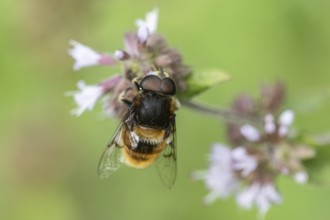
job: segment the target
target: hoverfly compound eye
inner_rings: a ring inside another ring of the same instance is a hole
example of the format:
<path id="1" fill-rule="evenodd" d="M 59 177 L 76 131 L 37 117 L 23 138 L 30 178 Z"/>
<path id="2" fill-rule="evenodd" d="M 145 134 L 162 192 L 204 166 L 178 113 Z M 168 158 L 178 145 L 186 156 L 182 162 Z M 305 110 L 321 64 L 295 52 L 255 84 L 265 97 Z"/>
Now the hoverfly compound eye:
<path id="1" fill-rule="evenodd" d="M 140 84 L 140 87 L 144 90 L 150 91 L 154 91 L 156 92 L 160 91 L 161 84 L 161 80 L 158 76 L 154 75 L 146 75 L 148 76 L 144 77 Z"/>
<path id="2" fill-rule="evenodd" d="M 174 95 L 176 92 L 176 86 L 172 79 L 168 78 L 164 78 L 161 82 L 161 84 L 160 89 L 162 93 L 170 95 Z"/>
<path id="3" fill-rule="evenodd" d="M 168 78 L 169 77 L 161 79 L 156 75 L 146 75 L 148 76 L 144 77 L 140 83 L 140 87 L 142 90 L 155 92 L 158 93 L 162 93 L 168 95 L 174 95 L 176 92 L 176 86 L 172 79 Z"/>

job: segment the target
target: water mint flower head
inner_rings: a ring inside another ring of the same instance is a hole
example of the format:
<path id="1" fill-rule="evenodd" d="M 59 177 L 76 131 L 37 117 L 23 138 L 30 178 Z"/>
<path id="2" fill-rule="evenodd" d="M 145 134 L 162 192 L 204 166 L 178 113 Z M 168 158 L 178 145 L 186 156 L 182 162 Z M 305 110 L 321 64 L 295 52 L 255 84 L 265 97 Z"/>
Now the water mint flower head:
<path id="1" fill-rule="evenodd" d="M 198 171 L 199 179 L 204 180 L 208 189 L 212 192 L 206 197 L 211 199 L 222 198 L 226 195 L 230 194 L 236 197 L 236 201 L 239 206 L 246 209 L 250 209 L 256 207 L 261 215 L 265 215 L 272 205 L 282 203 L 282 197 L 277 189 L 276 182 L 277 177 L 281 175 L 290 177 L 299 184 L 303 184 L 308 182 L 308 174 L 303 165 L 303 160 L 313 157 L 315 153 L 313 149 L 297 141 L 292 130 L 295 115 L 292 110 L 280 110 L 284 99 L 284 87 L 279 82 L 266 88 L 265 85 L 261 91 L 261 99 L 255 99 L 246 95 L 241 95 L 234 100 L 232 107 L 232 112 L 239 116 L 243 121 L 227 123 L 227 130 L 228 138 L 232 146 L 222 150 L 220 157 L 220 151 L 212 150 L 210 158 L 220 158 L 226 162 L 216 163 L 212 159 L 209 168 L 205 171 Z M 228 175 L 235 188 L 220 188 L 220 186 L 228 184 Z M 226 173 L 227 178 L 222 177 Z"/>
<path id="2" fill-rule="evenodd" d="M 99 65 L 108 66 L 120 65 L 122 70 L 119 76 L 115 77 L 117 83 L 109 89 L 103 89 L 104 82 L 98 83 L 92 87 L 79 83 L 80 92 L 70 93 L 73 97 L 78 106 L 72 113 L 78 116 L 81 115 L 84 111 L 92 109 L 97 101 L 102 98 L 105 111 L 110 117 L 121 117 L 127 110 L 127 106 L 120 101 L 124 97 L 130 101 L 137 93 L 133 80 L 140 79 L 150 72 L 157 71 L 159 68 L 164 69 L 169 76 L 176 83 L 178 93 L 187 90 L 186 81 L 191 73 L 190 69 L 187 65 L 183 64 L 182 57 L 175 49 L 168 47 L 165 39 L 156 33 L 158 21 L 158 9 L 156 8 L 146 14 L 145 19 L 136 19 L 137 30 L 134 32 L 129 32 L 124 35 L 124 48 L 115 50 L 114 52 L 105 53 L 101 53 L 74 40 L 70 41 L 72 47 L 68 53 L 73 57 L 74 61 L 73 69 L 78 70 L 86 67 Z"/>

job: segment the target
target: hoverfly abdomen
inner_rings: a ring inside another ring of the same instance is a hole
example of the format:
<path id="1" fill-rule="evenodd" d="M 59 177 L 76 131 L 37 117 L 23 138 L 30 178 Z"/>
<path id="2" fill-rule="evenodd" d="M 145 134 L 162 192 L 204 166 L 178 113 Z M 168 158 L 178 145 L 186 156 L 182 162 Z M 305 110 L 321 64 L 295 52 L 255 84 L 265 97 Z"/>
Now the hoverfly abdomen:
<path id="1" fill-rule="evenodd" d="M 139 141 L 136 146 L 132 146 L 132 142 L 130 139 L 132 135 L 130 133 L 126 132 L 123 137 L 124 143 L 123 153 L 126 161 L 125 161 L 127 165 L 137 168 L 144 168 L 150 165 L 159 155 L 163 151 L 167 144 L 164 140 L 165 134 L 162 130 L 158 130 L 136 126 L 133 130 L 134 133 L 139 136 Z"/>

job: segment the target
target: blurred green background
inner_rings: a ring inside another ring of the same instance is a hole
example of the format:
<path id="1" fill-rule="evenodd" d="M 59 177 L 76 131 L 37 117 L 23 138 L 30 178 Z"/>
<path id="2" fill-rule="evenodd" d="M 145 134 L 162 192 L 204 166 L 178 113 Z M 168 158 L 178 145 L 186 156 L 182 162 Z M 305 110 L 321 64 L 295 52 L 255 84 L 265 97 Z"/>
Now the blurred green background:
<path id="1" fill-rule="evenodd" d="M 96 175 L 96 168 L 100 155 L 118 122 L 102 117 L 100 104 L 94 112 L 88 112 L 79 118 L 69 115 L 70 110 L 75 107 L 72 99 L 64 96 L 65 91 L 75 90 L 77 80 L 84 79 L 90 85 L 118 71 L 116 68 L 96 67 L 73 72 L 72 67 L 73 61 L 67 54 L 69 39 L 74 39 L 101 51 L 113 51 L 122 47 L 123 32 L 135 29 L 134 20 L 141 17 L 157 3 L 160 9 L 159 32 L 167 37 L 169 44 L 182 51 L 186 63 L 191 65 L 196 71 L 212 67 L 222 68 L 231 74 L 232 80 L 210 90 L 196 99 L 202 102 L 220 106 L 227 106 L 235 95 L 243 91 L 257 95 L 260 84 L 280 79 L 287 83 L 289 90 L 288 102 L 293 103 L 302 101 L 296 116 L 295 126 L 309 131 L 320 132 L 328 130 L 330 105 L 323 97 L 325 92 L 330 90 L 330 1 L 320 0 L 309 1 L 305 0 L 215 0 L 193 1 L 109 0 L 105 1 L 71 0 L 13 0 L 2 0 L 0 4 L 0 101 L 0 220 L 74 220 L 109 219 L 113 220 L 196 219 L 256 219 L 256 211 L 246 211 L 238 208 L 233 199 L 218 201 L 209 207 L 202 205 L 202 198 L 208 193 L 202 182 L 192 182 L 189 177 L 192 171 L 207 168 L 207 156 L 212 142 L 225 142 L 223 123 L 183 108 L 177 114 L 178 156 L 178 177 L 174 188 L 169 191 L 163 187 L 154 168 L 135 170 L 124 167 L 105 181 L 101 181 Z M 330 219 L 329 201 L 330 188 L 297 185 L 285 177 L 279 181 L 280 190 L 284 198 L 284 203 L 271 209 L 267 216 L 269 220 L 281 219 L 304 220 L 312 219 L 325 220 Z"/>

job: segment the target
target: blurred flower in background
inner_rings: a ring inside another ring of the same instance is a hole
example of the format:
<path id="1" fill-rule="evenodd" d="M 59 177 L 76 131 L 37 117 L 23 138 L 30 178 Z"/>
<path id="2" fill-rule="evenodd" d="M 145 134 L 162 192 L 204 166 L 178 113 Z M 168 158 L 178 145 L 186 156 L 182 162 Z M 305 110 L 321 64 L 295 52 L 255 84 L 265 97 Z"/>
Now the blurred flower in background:
<path id="1" fill-rule="evenodd" d="M 211 203 L 217 198 L 223 198 L 231 194 L 235 195 L 237 204 L 243 208 L 250 209 L 254 206 L 258 208 L 261 215 L 265 215 L 272 205 L 282 203 L 282 197 L 276 187 L 276 180 L 279 175 L 291 176 L 298 184 L 305 184 L 308 180 L 308 175 L 301 161 L 314 157 L 315 153 L 312 148 L 296 140 L 291 128 L 294 118 L 294 112 L 290 110 L 286 110 L 279 112 L 281 108 L 285 94 L 284 87 L 280 82 L 276 84 L 262 87 L 261 94 L 261 99 L 255 100 L 246 95 L 239 96 L 235 100 L 232 109 L 235 113 L 243 118 L 250 120 L 254 124 L 243 123 L 227 123 L 227 133 L 232 147 L 228 147 L 222 144 L 214 144 L 212 151 L 209 157 L 210 163 L 208 170 L 196 172 L 193 175 L 195 179 L 201 179 L 205 181 L 207 188 L 212 192 L 204 199 L 207 204 Z"/>

